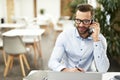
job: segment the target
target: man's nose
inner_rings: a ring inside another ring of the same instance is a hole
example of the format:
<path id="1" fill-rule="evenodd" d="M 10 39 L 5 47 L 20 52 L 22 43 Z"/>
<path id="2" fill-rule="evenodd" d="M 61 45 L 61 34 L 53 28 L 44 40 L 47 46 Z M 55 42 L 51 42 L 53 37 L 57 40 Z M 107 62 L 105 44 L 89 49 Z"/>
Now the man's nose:
<path id="1" fill-rule="evenodd" d="M 84 25 L 82 21 L 81 23 L 80 21 L 79 26 L 83 26 Z"/>

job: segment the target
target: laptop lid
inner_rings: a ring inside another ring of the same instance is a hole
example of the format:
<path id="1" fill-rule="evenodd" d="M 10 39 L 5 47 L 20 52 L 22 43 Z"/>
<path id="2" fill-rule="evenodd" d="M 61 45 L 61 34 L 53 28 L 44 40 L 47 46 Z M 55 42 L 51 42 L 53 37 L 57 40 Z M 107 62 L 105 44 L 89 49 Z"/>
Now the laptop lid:
<path id="1" fill-rule="evenodd" d="M 48 77 L 47 75 L 48 79 L 49 80 L 102 80 L 102 73 L 94 72 L 84 72 L 86 73 L 80 72 L 48 72 Z"/>

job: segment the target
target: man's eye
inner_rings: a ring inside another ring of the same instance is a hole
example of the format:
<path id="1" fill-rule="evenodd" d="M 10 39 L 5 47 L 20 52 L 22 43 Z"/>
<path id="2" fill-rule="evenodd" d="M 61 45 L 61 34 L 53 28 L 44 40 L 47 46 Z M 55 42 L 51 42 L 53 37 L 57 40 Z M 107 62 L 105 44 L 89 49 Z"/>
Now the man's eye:
<path id="1" fill-rule="evenodd" d="M 82 22 L 86 23 L 90 23 L 90 20 L 85 20 Z"/>
<path id="2" fill-rule="evenodd" d="M 76 21 L 81 21 L 78 19 L 76 19 Z"/>

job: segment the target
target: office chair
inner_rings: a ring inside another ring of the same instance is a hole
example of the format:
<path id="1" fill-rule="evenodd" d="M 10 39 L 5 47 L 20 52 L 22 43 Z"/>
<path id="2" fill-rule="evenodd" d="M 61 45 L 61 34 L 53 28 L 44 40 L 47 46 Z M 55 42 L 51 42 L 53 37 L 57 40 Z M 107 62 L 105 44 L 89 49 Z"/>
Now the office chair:
<path id="1" fill-rule="evenodd" d="M 5 52 L 8 56 L 7 62 L 5 68 L 4 73 L 4 77 L 6 77 L 8 73 L 8 69 L 9 71 L 11 69 L 13 65 L 13 61 L 15 57 L 19 58 L 20 62 L 20 64 L 23 76 L 26 76 L 24 68 L 24 66 L 23 62 L 25 62 L 25 64 L 28 70 L 30 70 L 30 67 L 27 60 L 25 55 L 26 51 L 25 45 L 24 44 L 19 36 L 3 36 L 3 48 Z"/>

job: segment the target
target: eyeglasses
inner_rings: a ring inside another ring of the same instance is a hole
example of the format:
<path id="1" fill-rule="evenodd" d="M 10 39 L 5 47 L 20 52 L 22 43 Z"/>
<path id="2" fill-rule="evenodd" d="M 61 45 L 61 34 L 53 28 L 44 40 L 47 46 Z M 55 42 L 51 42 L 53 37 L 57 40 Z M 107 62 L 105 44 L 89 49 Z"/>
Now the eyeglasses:
<path id="1" fill-rule="evenodd" d="M 74 19 L 74 20 L 76 24 L 80 24 L 81 22 L 85 25 L 87 25 L 91 24 L 93 20 L 89 20 L 85 19 L 85 20 L 78 19 Z"/>

